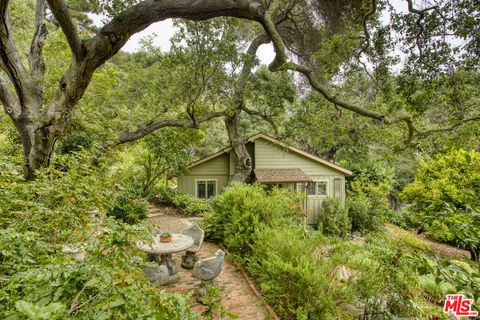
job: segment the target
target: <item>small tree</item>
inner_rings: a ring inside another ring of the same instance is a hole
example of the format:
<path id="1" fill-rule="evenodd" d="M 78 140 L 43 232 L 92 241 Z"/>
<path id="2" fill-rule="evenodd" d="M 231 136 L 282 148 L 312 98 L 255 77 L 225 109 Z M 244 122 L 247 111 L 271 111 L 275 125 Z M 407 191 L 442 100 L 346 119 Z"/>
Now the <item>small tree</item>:
<path id="1" fill-rule="evenodd" d="M 193 161 L 193 154 L 190 149 L 199 142 L 202 136 L 200 132 L 194 129 L 176 128 L 165 128 L 147 136 L 140 147 L 140 151 L 134 163 L 136 169 L 132 172 L 126 173 L 131 181 L 143 196 L 147 196 L 151 194 L 152 190 L 162 178 L 167 181 L 177 174 L 183 172 L 187 166 Z"/>
<path id="2" fill-rule="evenodd" d="M 480 208 L 480 200 L 478 196 L 480 189 L 480 153 L 475 151 L 466 151 L 462 149 L 451 151 L 420 163 L 414 182 L 406 186 L 402 194 L 403 199 L 412 202 L 411 213 L 413 222 L 430 236 L 436 239 L 447 242 L 470 251 L 472 259 L 478 261 L 479 257 L 480 232 L 478 212 L 473 208 Z"/>

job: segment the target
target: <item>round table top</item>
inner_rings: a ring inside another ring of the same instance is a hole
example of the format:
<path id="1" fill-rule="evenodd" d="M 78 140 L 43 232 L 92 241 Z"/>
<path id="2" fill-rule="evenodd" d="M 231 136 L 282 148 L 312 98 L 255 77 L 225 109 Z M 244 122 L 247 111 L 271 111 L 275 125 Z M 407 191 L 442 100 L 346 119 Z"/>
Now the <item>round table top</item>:
<path id="1" fill-rule="evenodd" d="M 137 243 L 137 248 L 140 250 L 150 254 L 166 254 L 178 252 L 183 251 L 191 247 L 194 243 L 193 238 L 187 235 L 182 234 L 172 233 L 172 240 L 167 243 L 160 242 L 160 235 L 155 235 L 153 244 L 146 244 L 142 242 Z"/>

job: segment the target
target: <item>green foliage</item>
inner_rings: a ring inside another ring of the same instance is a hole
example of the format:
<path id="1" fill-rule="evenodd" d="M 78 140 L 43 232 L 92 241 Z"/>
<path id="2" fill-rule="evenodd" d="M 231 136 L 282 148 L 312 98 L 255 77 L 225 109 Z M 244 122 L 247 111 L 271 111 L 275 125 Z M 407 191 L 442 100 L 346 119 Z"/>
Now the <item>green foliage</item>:
<path id="1" fill-rule="evenodd" d="M 460 149 L 458 150 L 452 150 L 448 152 L 420 162 L 415 178 L 414 182 L 405 187 L 402 195 L 404 199 L 411 202 L 413 211 L 417 214 L 421 224 L 425 226 L 434 219 L 436 214 L 443 209 L 446 202 L 458 208 L 466 208 L 467 205 L 473 207 L 480 207 L 480 202 L 478 195 L 480 192 L 480 153 L 475 151 L 467 151 Z"/>
<path id="2" fill-rule="evenodd" d="M 441 260 L 437 259 L 430 259 L 423 256 L 414 256 L 413 258 L 421 275 L 426 275 L 434 280 L 435 286 L 431 284 L 427 287 L 430 291 L 433 286 L 437 291 L 441 290 L 441 293 L 461 293 L 474 300 L 473 306 L 475 310 L 480 311 L 478 303 L 480 302 L 480 263 L 471 263 L 454 259 L 449 260 L 445 259 Z M 437 297 L 441 299 L 440 294 L 435 295 L 435 292 L 432 298 Z"/>
<path id="3" fill-rule="evenodd" d="M 207 215 L 203 223 L 207 237 L 222 241 L 228 249 L 240 252 L 245 252 L 249 251 L 253 241 L 255 230 L 263 225 L 271 225 L 299 223 L 300 203 L 299 199 L 292 197 L 288 191 L 276 188 L 268 192 L 263 186 L 257 185 L 234 184 L 213 200 L 214 212 Z"/>
<path id="4" fill-rule="evenodd" d="M 351 228 L 351 222 L 346 209 L 340 199 L 333 197 L 328 197 L 322 201 L 320 211 L 320 215 L 319 228 L 325 235 L 345 237 L 347 236 Z"/>
<path id="5" fill-rule="evenodd" d="M 351 220 L 352 226 L 352 231 L 356 231 L 364 234 L 373 231 L 379 230 L 383 225 L 384 218 L 390 210 L 387 198 L 389 189 L 387 183 L 379 183 L 375 184 L 364 179 L 359 179 L 351 183 L 351 191 L 347 199 L 348 214 Z"/>
<path id="6" fill-rule="evenodd" d="M 208 215 L 204 222 L 207 236 L 221 241 L 234 253 L 236 258 L 245 266 L 258 283 L 266 300 L 274 307 L 278 315 L 285 319 L 344 319 L 356 317 L 365 318 L 426 318 L 433 315 L 441 317 L 442 311 L 433 305 L 434 295 L 438 296 L 438 291 L 422 281 L 416 270 L 417 264 L 411 257 L 411 253 L 424 251 L 412 240 L 399 241 L 381 233 L 371 233 L 364 244 L 359 245 L 337 237 L 327 237 L 320 232 L 306 232 L 302 227 L 297 217 L 299 200 L 293 198 L 283 190 L 274 188 L 270 192 L 258 185 L 235 184 L 214 200 L 214 212 Z M 326 209 L 333 214 L 342 209 L 339 203 L 334 201 L 327 201 Z M 338 235 L 340 226 L 335 224 L 334 234 Z M 443 287 L 451 288 L 448 282 Z M 346 217 L 345 208 L 342 217 Z"/>
<path id="7" fill-rule="evenodd" d="M 238 318 L 238 315 L 232 313 L 225 309 L 221 302 L 222 295 L 220 287 L 216 286 L 206 285 L 207 293 L 205 296 L 202 296 L 202 303 L 206 305 L 207 309 L 202 312 L 202 316 L 206 319 L 214 320 L 217 319 L 234 319 Z"/>
<path id="8" fill-rule="evenodd" d="M 425 318 L 434 314 L 440 316 L 442 311 L 432 305 L 430 300 L 424 298 L 426 292 L 416 271 L 416 263 L 410 258 L 409 249 L 403 242 L 392 241 L 384 234 L 372 233 L 364 244 L 360 246 L 335 238 L 326 238 L 318 232 L 307 234 L 296 225 L 283 225 L 281 226 L 260 228 L 256 231 L 251 254 L 243 257 L 243 261 L 253 276 L 260 284 L 263 294 L 274 306 L 279 315 L 286 319 L 333 319 L 362 318 Z"/>
<path id="9" fill-rule="evenodd" d="M 480 228 L 478 208 L 480 208 L 480 202 L 478 198 L 480 182 L 480 153 L 473 151 L 466 151 L 461 149 L 451 151 L 420 163 L 414 182 L 408 185 L 403 192 L 403 197 L 413 203 L 409 210 L 411 219 L 415 225 L 425 231 L 430 237 L 453 244 L 461 248 L 468 249 L 472 254 L 472 259 L 479 260 L 480 240 Z"/>
<path id="10" fill-rule="evenodd" d="M 195 314 L 187 307 L 187 298 L 180 295 L 170 295 L 155 288 L 143 274 L 142 267 L 147 261 L 135 255 L 140 253 L 132 244 L 139 239 L 144 239 L 150 227 L 142 225 L 129 225 L 118 220 L 106 217 L 104 213 L 112 200 L 120 196 L 105 173 L 105 166 L 91 167 L 86 155 L 80 153 L 67 156 L 59 156 L 51 168 L 39 172 L 36 180 L 27 182 L 22 179 L 21 166 L 12 161 L 16 158 L 0 158 L 0 250 L 0 319 L 135 319 L 142 318 L 165 319 L 195 319 Z M 86 258 L 79 262 L 69 254 L 61 252 L 65 245 L 86 252 Z"/>
<path id="11" fill-rule="evenodd" d="M 169 187 L 156 187 L 150 200 L 156 203 L 160 204 L 173 206 L 178 209 L 182 212 L 187 215 L 196 215 L 206 213 L 211 211 L 211 204 L 207 201 L 198 199 L 188 194 L 178 190 L 175 190 Z"/>
<path id="12" fill-rule="evenodd" d="M 110 207 L 107 213 L 108 216 L 112 216 L 123 221 L 124 223 L 134 224 L 139 222 L 146 217 L 147 212 L 148 208 L 148 202 L 143 198 L 139 197 L 136 193 L 129 189 L 126 189 L 116 197 Z"/>

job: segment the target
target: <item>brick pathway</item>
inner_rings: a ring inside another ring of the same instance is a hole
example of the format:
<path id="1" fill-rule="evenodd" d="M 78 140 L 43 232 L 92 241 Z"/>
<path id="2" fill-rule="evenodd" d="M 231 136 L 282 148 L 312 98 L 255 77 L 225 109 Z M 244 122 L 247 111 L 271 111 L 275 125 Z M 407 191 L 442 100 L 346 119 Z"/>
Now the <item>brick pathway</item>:
<path id="1" fill-rule="evenodd" d="M 222 305 L 228 311 L 237 315 L 239 319 L 252 320 L 266 319 L 266 314 L 262 306 L 261 302 L 253 292 L 239 270 L 227 258 L 220 275 L 217 278 L 217 283 L 222 287 Z M 180 232 L 188 224 L 188 220 L 184 216 L 164 215 L 162 209 L 151 206 L 149 211 L 150 220 L 155 224 L 163 231 Z M 180 267 L 180 281 L 173 285 L 163 287 L 169 292 L 179 292 L 183 293 L 192 292 L 200 282 L 191 276 L 192 271 Z M 204 241 L 201 249 L 198 254 L 200 259 L 212 256 L 219 247 L 215 243 Z M 198 303 L 192 297 L 191 306 L 193 310 L 200 312 L 207 308 Z M 173 259 L 180 265 L 182 253 L 173 254 Z"/>

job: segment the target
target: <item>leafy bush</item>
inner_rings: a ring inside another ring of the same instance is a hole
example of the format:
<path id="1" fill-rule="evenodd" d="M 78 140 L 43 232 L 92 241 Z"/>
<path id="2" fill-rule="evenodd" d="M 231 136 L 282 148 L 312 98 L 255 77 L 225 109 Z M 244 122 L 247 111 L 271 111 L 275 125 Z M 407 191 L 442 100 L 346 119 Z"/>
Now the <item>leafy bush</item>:
<path id="1" fill-rule="evenodd" d="M 273 225 L 287 223 L 299 223 L 300 204 L 300 200 L 292 196 L 287 190 L 275 188 L 268 192 L 263 186 L 257 185 L 234 184 L 213 200 L 214 209 L 214 213 L 208 214 L 203 223 L 207 236 L 213 239 L 223 241 L 227 248 L 236 251 L 247 252 L 252 243 L 255 230 L 263 225 Z"/>
<path id="2" fill-rule="evenodd" d="M 416 173 L 414 182 L 406 186 L 402 194 L 402 198 L 412 203 L 411 210 L 416 217 L 418 225 L 422 227 L 427 227 L 434 220 L 437 213 L 445 209 L 445 203 L 449 203 L 456 208 L 465 209 L 467 205 L 471 207 L 480 207 L 480 200 L 478 196 L 480 192 L 480 153 L 475 151 L 467 151 L 461 149 L 457 150 L 452 150 L 421 162 Z"/>
<path id="3" fill-rule="evenodd" d="M 478 197 L 480 190 L 480 153 L 473 151 L 466 151 L 461 149 L 451 151 L 420 163 L 414 182 L 408 185 L 404 190 L 402 195 L 406 200 L 411 201 L 412 205 L 409 209 L 410 217 L 414 224 L 432 238 L 452 244 L 458 247 L 466 249 L 471 252 L 472 259 L 478 261 L 480 257 L 480 218 L 477 208 L 480 208 L 480 201 Z"/>
<path id="4" fill-rule="evenodd" d="M 442 317 L 442 310 L 423 297 L 426 293 L 416 270 L 416 264 L 410 256 L 421 249 L 411 247 L 407 241 L 398 241 L 380 233 L 371 233 L 362 246 L 337 237 L 327 237 L 318 231 L 306 232 L 298 218 L 300 201 L 291 196 L 288 191 L 274 188 L 270 192 L 258 185 L 235 184 L 214 200 L 214 211 L 206 216 L 203 224 L 208 237 L 222 241 L 231 250 L 237 260 L 245 266 L 260 286 L 266 299 L 283 319 L 339 319 L 362 318 L 426 318 L 432 316 Z M 340 211 L 343 220 L 348 219 L 345 210 L 337 200 L 326 201 L 325 209 L 330 217 L 334 217 Z M 344 223 L 329 217 L 325 224 L 332 233 L 338 235 Z"/>
<path id="5" fill-rule="evenodd" d="M 148 208 L 148 202 L 144 199 L 140 197 L 133 191 L 127 189 L 117 196 L 111 205 L 111 206 L 107 212 L 108 216 L 112 216 L 125 222 L 131 224 L 137 223 L 146 217 L 147 212 Z"/>
<path id="6" fill-rule="evenodd" d="M 153 202 L 173 206 L 181 210 L 184 214 L 191 215 L 196 215 L 207 212 L 211 211 L 211 204 L 207 201 L 198 199 L 184 192 L 167 187 L 157 187 L 155 190 L 154 195 L 149 199 Z"/>
<path id="7" fill-rule="evenodd" d="M 194 319 L 196 315 L 187 307 L 187 299 L 180 295 L 170 295 L 155 288 L 144 275 L 141 269 L 146 260 L 134 255 L 139 251 L 131 245 L 146 235 L 147 226 L 125 224 L 120 220 L 105 217 L 103 213 L 109 206 L 109 200 L 119 196 L 109 187 L 112 183 L 104 172 L 109 170 L 101 164 L 98 168 L 88 167 L 87 155 L 75 154 L 67 156 L 58 156 L 53 167 L 39 172 L 36 181 L 23 181 L 22 176 L 22 166 L 11 159 L 0 159 L 0 233 L 0 319 L 134 319 L 143 318 L 166 319 Z M 65 245 L 81 248 L 87 252 L 86 260 L 76 261 L 69 255 L 61 252 Z"/>
<path id="8" fill-rule="evenodd" d="M 351 182 L 351 191 L 348 197 L 347 201 L 348 215 L 351 220 L 352 231 L 364 234 L 378 230 L 383 226 L 384 218 L 389 213 L 391 212 L 387 199 L 389 190 L 387 186 L 381 183 L 376 185 L 362 179 Z"/>
<path id="9" fill-rule="evenodd" d="M 351 228 L 351 223 L 347 211 L 344 206 L 342 202 L 337 198 L 333 197 L 329 197 L 324 199 L 321 205 L 320 212 L 320 216 L 319 229 L 326 235 L 346 237 Z"/>

